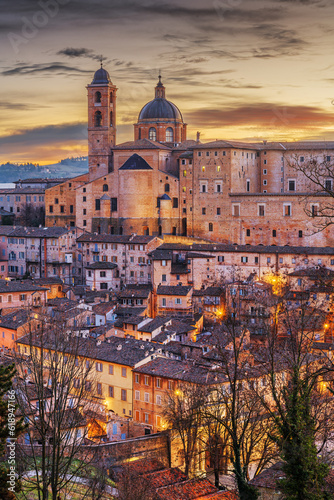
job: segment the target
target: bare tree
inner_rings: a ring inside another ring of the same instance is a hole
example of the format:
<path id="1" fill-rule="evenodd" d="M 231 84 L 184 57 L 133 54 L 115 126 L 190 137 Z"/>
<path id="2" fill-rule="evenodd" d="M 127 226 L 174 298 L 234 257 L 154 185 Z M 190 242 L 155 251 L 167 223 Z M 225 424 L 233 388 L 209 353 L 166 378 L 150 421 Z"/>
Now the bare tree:
<path id="1" fill-rule="evenodd" d="M 39 500 L 47 500 L 51 494 L 52 500 L 57 500 L 61 491 L 71 491 L 77 477 L 90 477 L 90 462 L 95 458 L 89 439 L 86 413 L 97 410 L 97 406 L 92 397 L 91 390 L 94 382 L 93 367 L 91 359 L 94 354 L 90 343 L 88 355 L 87 340 L 75 334 L 67 327 L 65 322 L 55 321 L 46 316 L 39 320 L 39 328 L 36 332 L 31 329 L 19 342 L 20 349 L 15 360 L 19 376 L 15 385 L 20 412 L 28 426 L 24 441 L 21 445 L 21 469 L 26 495 L 31 490 L 36 490 Z"/>
<path id="2" fill-rule="evenodd" d="M 334 195 L 334 164 L 333 157 L 324 152 L 320 156 L 311 152 L 308 156 L 304 156 L 302 161 L 298 154 L 286 156 L 287 163 L 292 170 L 303 175 L 305 179 L 306 188 L 309 193 L 305 198 L 305 212 L 313 221 L 314 231 L 318 232 L 323 230 L 334 222 L 334 205 L 333 201 Z M 309 201 L 316 196 L 321 197 L 321 202 L 310 206 Z"/>
<path id="3" fill-rule="evenodd" d="M 332 396 L 327 390 L 328 384 L 332 384 L 333 374 L 333 367 L 327 358 L 323 353 L 316 355 L 313 349 L 319 330 L 319 321 L 323 324 L 322 310 L 306 289 L 299 293 L 287 288 L 278 300 L 272 328 L 268 330 L 268 344 L 263 361 L 263 368 L 271 397 L 265 397 L 265 392 L 260 395 L 263 405 L 270 417 L 274 426 L 270 436 L 279 448 L 280 456 L 284 463 L 283 468 L 286 478 L 280 482 L 280 488 L 287 499 L 326 499 L 325 479 L 329 469 L 320 454 L 325 452 L 333 428 L 333 405 Z"/>
<path id="4" fill-rule="evenodd" d="M 252 365 L 254 360 L 249 343 L 249 333 L 246 328 L 237 323 L 233 314 L 224 324 L 218 334 L 216 349 L 216 364 L 218 372 L 225 378 L 225 382 L 216 386 L 211 392 L 210 403 L 206 408 L 206 417 L 218 421 L 227 437 L 228 454 L 232 462 L 234 474 L 239 493 L 240 499 L 256 499 L 258 495 L 254 487 L 248 484 L 250 476 L 250 468 L 253 467 L 255 475 L 261 472 L 277 455 L 276 445 L 268 438 L 268 431 L 270 427 L 270 423 L 255 389 L 259 378 L 259 370 Z"/>
<path id="5" fill-rule="evenodd" d="M 195 458 L 198 454 L 198 443 L 201 432 L 201 422 L 203 409 L 207 400 L 208 389 L 205 385 L 186 382 L 180 382 L 176 391 L 169 391 L 166 396 L 164 406 L 164 417 L 171 427 L 176 431 L 177 435 L 181 441 L 183 451 L 185 467 L 185 473 L 187 476 L 192 469 Z"/>

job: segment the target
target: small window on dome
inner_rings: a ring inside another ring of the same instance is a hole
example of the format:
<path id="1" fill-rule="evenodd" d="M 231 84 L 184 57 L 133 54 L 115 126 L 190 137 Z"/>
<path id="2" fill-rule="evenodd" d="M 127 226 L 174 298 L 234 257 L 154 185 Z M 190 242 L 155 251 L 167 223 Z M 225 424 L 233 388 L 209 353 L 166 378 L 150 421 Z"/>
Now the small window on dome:
<path id="1" fill-rule="evenodd" d="M 95 94 L 95 103 L 101 103 L 101 92 L 97 91 Z"/>
<path id="2" fill-rule="evenodd" d="M 153 141 L 156 141 L 157 137 L 156 130 L 154 127 L 151 127 L 149 130 L 149 139 Z"/>
<path id="3" fill-rule="evenodd" d="M 166 142 L 173 142 L 174 138 L 173 129 L 170 127 L 166 129 Z"/>

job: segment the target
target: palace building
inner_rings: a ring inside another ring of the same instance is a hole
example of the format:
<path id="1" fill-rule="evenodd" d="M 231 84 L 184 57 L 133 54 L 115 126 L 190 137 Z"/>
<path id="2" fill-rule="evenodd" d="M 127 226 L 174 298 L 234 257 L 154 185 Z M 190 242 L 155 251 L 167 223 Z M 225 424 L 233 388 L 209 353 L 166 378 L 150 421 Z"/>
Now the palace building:
<path id="1" fill-rule="evenodd" d="M 197 237 L 204 239 L 239 245 L 260 245 L 331 246 L 334 242 L 331 226 L 321 232 L 316 231 L 313 218 L 306 214 L 317 216 L 323 204 L 331 202 L 332 178 L 325 179 L 326 190 L 320 191 L 297 169 L 293 167 L 293 162 L 302 163 L 311 157 L 330 162 L 334 159 L 334 142 L 274 142 L 248 143 L 220 140 L 201 144 L 198 133 L 196 141 L 187 139 L 187 126 L 178 107 L 166 98 L 166 91 L 160 76 L 155 89 L 154 99 L 142 107 L 134 128 L 134 140 L 120 144 L 116 143 L 116 86 L 112 83 L 108 72 L 101 66 L 88 87 L 88 132 L 89 172 L 45 190 L 46 226 L 78 227 L 90 232 L 120 235 L 131 234 L 158 236 L 166 234 Z"/>

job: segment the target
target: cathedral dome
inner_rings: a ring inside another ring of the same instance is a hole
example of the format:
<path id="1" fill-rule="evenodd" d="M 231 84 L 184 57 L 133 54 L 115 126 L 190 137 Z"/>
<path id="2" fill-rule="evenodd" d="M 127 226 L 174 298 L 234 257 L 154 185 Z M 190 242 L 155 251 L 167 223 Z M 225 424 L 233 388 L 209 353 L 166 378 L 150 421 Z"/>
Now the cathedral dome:
<path id="1" fill-rule="evenodd" d="M 165 87 L 161 81 L 161 77 L 159 74 L 159 81 L 155 89 L 155 99 L 147 103 L 142 109 L 139 114 L 138 122 L 141 122 L 142 120 L 149 121 L 159 120 L 178 121 L 183 122 L 182 114 L 176 105 L 169 101 L 165 97 Z"/>
<path id="2" fill-rule="evenodd" d="M 182 115 L 178 107 L 171 102 L 164 98 L 156 98 L 144 106 L 140 112 L 138 121 L 143 120 L 165 119 L 172 120 L 178 120 L 183 121 Z"/>
<path id="3" fill-rule="evenodd" d="M 109 73 L 101 66 L 101 68 L 95 72 L 93 82 L 92 80 L 92 84 L 98 84 L 98 85 L 111 83 L 111 81 Z"/>

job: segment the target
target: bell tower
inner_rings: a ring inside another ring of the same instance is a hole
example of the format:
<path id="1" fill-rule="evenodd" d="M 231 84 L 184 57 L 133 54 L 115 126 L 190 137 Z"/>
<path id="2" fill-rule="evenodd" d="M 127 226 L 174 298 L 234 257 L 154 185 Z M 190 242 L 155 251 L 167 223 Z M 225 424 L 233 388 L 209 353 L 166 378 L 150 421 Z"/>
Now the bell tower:
<path id="1" fill-rule="evenodd" d="M 101 68 L 95 73 L 94 78 L 91 84 L 87 86 L 88 94 L 88 146 L 89 180 L 91 181 L 105 175 L 113 170 L 112 152 L 111 149 L 115 144 L 116 138 L 116 94 L 117 90 L 116 86 L 112 84 L 109 74 L 103 67 L 101 61 Z"/>

